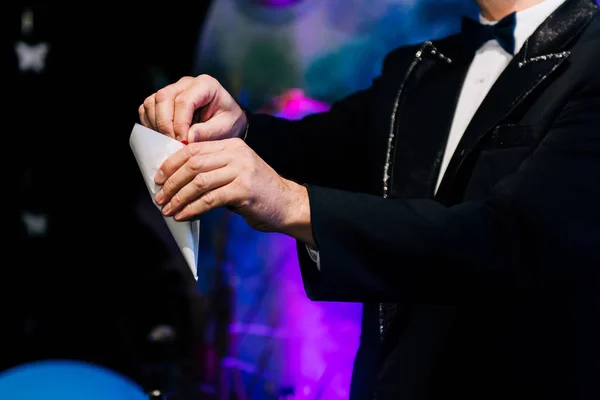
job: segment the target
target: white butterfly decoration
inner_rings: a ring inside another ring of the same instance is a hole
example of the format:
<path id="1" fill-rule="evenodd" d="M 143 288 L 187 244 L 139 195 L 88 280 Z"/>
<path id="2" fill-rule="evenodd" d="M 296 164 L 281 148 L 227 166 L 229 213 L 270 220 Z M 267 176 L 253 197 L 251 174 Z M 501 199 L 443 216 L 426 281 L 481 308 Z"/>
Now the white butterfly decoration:
<path id="1" fill-rule="evenodd" d="M 21 214 L 21 219 L 24 224 L 29 236 L 34 237 L 46 236 L 48 229 L 48 217 L 44 214 L 29 212 L 26 211 Z"/>
<path id="2" fill-rule="evenodd" d="M 22 41 L 18 41 L 15 45 L 15 50 L 18 56 L 19 68 L 20 72 L 32 71 L 38 73 L 42 72 L 45 68 L 46 64 L 46 58 L 50 48 L 49 44 L 44 42 L 33 45 L 28 44 Z"/>

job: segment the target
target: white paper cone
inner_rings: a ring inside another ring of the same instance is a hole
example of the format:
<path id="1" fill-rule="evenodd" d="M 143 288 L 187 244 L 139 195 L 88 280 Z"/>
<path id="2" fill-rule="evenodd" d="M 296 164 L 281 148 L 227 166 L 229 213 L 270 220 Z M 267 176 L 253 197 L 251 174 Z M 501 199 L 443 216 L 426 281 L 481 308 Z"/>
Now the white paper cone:
<path id="1" fill-rule="evenodd" d="M 160 190 L 160 186 L 154 183 L 154 177 L 163 161 L 170 155 L 184 146 L 182 143 L 165 135 L 136 123 L 133 128 L 130 137 L 130 145 L 147 187 L 153 203 L 155 204 L 154 197 L 156 193 Z M 176 221 L 171 217 L 164 217 L 167 226 L 181 251 L 195 279 L 197 280 L 197 262 L 199 238 L 199 229 L 200 223 L 198 220 L 192 221 Z M 156 204 L 158 212 L 160 212 L 159 206 Z"/>

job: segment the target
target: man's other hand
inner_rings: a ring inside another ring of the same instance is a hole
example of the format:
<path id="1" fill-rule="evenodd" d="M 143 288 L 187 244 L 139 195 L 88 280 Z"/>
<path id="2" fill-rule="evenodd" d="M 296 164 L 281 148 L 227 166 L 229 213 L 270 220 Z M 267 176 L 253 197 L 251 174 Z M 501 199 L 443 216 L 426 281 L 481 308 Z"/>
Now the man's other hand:
<path id="1" fill-rule="evenodd" d="M 139 106 L 138 111 L 141 124 L 145 126 L 181 141 L 196 142 L 241 137 L 246 130 L 247 120 L 245 113 L 233 98 L 221 85 L 216 79 L 208 75 L 200 75 L 196 77 L 183 77 L 176 82 L 166 86 L 146 98 L 143 103 Z"/>
<path id="2" fill-rule="evenodd" d="M 219 207 L 227 207 L 239 214 L 255 229 L 266 232 L 280 232 L 296 238 L 310 245 L 314 245 L 310 223 L 310 209 L 307 191 L 305 187 L 282 177 L 264 161 L 240 138 L 191 143 L 169 156 L 160 167 L 154 181 L 162 187 L 155 199 L 165 216 L 172 216 L 179 221 L 193 219 L 210 210 Z"/>

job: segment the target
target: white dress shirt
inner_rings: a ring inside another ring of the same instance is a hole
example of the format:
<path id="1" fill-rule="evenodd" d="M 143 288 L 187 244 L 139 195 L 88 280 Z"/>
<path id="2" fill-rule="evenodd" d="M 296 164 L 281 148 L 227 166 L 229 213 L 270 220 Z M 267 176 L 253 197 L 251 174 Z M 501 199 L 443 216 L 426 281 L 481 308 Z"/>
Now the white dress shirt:
<path id="1" fill-rule="evenodd" d="M 476 53 L 471 63 L 463 84 L 456 108 L 438 178 L 436 188 L 436 193 L 452 156 L 468 125 L 490 89 L 512 59 L 513 55 L 505 51 L 496 40 L 490 40 L 482 45 Z M 545 0 L 531 7 L 516 13 L 515 42 L 515 54 L 519 52 L 527 39 L 565 0 Z M 307 246 L 311 259 L 316 262 L 319 268 L 319 252 Z M 486 24 L 496 24 L 479 15 L 480 22 Z"/>

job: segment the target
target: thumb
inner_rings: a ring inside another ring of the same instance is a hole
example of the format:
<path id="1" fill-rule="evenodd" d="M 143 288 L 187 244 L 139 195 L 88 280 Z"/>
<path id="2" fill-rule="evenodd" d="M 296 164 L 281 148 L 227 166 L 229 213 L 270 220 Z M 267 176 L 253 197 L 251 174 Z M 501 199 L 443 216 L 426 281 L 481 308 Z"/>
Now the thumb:
<path id="1" fill-rule="evenodd" d="M 233 122 L 227 121 L 232 118 L 226 114 L 221 114 L 213 117 L 206 121 L 193 123 L 188 132 L 188 143 L 196 142 L 209 141 L 222 139 L 232 137 L 233 133 Z"/>

